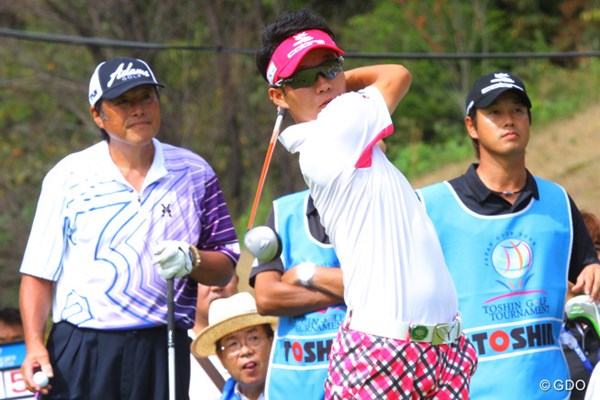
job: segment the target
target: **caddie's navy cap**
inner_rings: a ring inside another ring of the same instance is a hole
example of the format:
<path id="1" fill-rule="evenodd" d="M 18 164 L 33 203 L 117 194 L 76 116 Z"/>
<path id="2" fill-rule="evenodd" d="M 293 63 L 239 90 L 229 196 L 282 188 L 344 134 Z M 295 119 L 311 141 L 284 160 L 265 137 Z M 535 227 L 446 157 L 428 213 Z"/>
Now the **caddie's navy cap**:
<path id="1" fill-rule="evenodd" d="M 151 69 L 145 61 L 134 58 L 122 57 L 102 62 L 97 66 L 90 80 L 89 87 L 89 102 L 92 107 L 101 99 L 113 99 L 138 86 L 148 84 L 161 87 L 165 87 L 162 84 L 158 83 Z"/>
<path id="2" fill-rule="evenodd" d="M 489 106 L 503 93 L 508 90 L 514 90 L 520 94 L 522 99 L 529 109 L 532 107 L 531 102 L 528 96 L 523 82 L 516 76 L 507 72 L 493 72 L 480 77 L 474 83 L 466 99 L 466 116 L 470 113 L 473 108 L 485 108 Z"/>

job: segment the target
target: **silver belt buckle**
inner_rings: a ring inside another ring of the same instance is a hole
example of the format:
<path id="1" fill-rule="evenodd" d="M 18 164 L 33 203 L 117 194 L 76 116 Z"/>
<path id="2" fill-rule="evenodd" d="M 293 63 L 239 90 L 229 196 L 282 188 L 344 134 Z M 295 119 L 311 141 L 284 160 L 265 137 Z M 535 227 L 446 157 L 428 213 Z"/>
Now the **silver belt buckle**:
<path id="1" fill-rule="evenodd" d="M 460 333 L 460 320 L 456 320 L 448 323 L 439 324 L 435 326 L 431 343 L 434 345 L 438 345 L 451 343 L 459 337 Z"/>

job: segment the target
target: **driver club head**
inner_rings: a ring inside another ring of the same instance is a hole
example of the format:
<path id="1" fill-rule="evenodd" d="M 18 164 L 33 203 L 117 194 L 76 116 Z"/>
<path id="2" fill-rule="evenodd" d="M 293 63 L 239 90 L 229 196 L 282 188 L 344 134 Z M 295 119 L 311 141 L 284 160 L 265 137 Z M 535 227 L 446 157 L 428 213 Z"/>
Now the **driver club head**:
<path id="1" fill-rule="evenodd" d="M 579 295 L 570 299 L 565 305 L 564 309 L 568 320 L 575 320 L 584 321 L 592 327 L 598 338 L 600 338 L 600 305 L 593 303 L 588 295 Z"/>
<path id="2" fill-rule="evenodd" d="M 274 230 L 267 226 L 258 226 L 248 230 L 244 237 L 244 244 L 251 254 L 260 261 L 265 262 L 271 261 L 279 257 L 281 253 L 281 242 L 279 237 Z"/>

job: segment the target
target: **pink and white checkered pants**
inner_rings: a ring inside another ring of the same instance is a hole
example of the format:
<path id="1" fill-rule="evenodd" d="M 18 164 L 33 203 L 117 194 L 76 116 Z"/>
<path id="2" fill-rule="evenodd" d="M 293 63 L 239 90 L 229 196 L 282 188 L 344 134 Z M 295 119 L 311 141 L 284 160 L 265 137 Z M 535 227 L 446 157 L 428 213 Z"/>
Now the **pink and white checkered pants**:
<path id="1" fill-rule="evenodd" d="M 348 329 L 348 317 L 341 327 L 331 349 L 329 371 L 325 386 L 326 391 L 325 399 L 345 400 L 352 399 L 384 399 L 388 400 L 401 399 L 468 399 L 470 378 L 477 368 L 477 354 L 474 347 L 463 334 L 454 343 L 435 346 L 431 344 L 386 338 Z"/>

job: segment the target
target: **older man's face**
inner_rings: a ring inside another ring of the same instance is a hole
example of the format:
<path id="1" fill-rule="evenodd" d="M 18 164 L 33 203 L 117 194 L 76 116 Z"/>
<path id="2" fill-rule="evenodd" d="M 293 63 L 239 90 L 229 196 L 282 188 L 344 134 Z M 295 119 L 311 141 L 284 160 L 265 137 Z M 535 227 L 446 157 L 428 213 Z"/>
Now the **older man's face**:
<path id="1" fill-rule="evenodd" d="M 239 384 L 242 389 L 249 390 L 258 389 L 263 390 L 267 371 L 272 341 L 273 337 L 268 335 L 264 325 L 259 325 L 240 330 L 226 336 L 219 341 L 220 349 L 218 355 L 222 363 L 231 375 Z"/>

